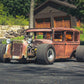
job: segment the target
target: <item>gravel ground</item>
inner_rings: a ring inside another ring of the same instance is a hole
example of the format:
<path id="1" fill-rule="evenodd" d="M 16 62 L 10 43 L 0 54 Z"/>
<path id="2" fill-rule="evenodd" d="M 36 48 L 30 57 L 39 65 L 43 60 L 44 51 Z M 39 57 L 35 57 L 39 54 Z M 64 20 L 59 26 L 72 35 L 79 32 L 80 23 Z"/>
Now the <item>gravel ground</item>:
<path id="1" fill-rule="evenodd" d="M 77 62 L 73 60 L 62 61 L 60 60 L 58 61 L 57 61 L 52 65 L 41 65 L 33 63 L 24 64 L 20 64 L 17 62 L 13 63 L 13 62 L 8 64 L 4 63 L 0 63 L 0 84 L 84 84 L 84 62 Z"/>

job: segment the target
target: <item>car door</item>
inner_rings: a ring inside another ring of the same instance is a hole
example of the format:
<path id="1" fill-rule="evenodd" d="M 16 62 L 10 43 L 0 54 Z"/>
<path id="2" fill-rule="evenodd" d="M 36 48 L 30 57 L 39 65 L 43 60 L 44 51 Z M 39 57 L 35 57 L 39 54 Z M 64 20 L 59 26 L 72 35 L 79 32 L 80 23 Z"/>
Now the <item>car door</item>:
<path id="1" fill-rule="evenodd" d="M 71 55 L 73 51 L 74 42 L 74 38 L 73 31 L 66 31 L 65 40 L 66 41 L 65 44 L 66 44 L 65 47 L 65 58 L 69 58 Z"/>
<path id="2" fill-rule="evenodd" d="M 56 59 L 60 58 L 64 58 L 65 52 L 65 46 L 64 35 L 64 31 L 55 31 L 54 34 L 54 45 L 56 53 Z"/>

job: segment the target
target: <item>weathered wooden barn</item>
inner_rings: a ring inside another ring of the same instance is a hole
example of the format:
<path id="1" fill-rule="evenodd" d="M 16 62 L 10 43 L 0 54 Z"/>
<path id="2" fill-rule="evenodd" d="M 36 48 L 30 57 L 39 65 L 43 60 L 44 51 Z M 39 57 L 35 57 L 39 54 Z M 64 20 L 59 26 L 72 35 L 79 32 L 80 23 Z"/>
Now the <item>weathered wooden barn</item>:
<path id="1" fill-rule="evenodd" d="M 34 10 L 34 27 L 37 28 L 54 28 L 52 27 L 60 28 L 58 27 L 67 28 L 73 28 L 75 26 L 80 26 L 80 20 L 75 16 L 75 12 L 77 8 L 75 8 L 77 7 L 73 5 L 68 3 L 69 2 L 67 2 L 60 0 L 48 0 L 42 4 Z"/>

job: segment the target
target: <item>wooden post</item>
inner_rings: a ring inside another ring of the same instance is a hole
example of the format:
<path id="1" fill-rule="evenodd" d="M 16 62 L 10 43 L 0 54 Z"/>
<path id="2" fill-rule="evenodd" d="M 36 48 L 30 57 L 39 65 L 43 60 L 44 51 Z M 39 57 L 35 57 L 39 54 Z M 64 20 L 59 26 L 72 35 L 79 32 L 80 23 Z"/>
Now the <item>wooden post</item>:
<path id="1" fill-rule="evenodd" d="M 29 24 L 29 28 L 33 28 L 34 26 L 34 0 L 31 0 L 30 11 L 30 19 Z"/>

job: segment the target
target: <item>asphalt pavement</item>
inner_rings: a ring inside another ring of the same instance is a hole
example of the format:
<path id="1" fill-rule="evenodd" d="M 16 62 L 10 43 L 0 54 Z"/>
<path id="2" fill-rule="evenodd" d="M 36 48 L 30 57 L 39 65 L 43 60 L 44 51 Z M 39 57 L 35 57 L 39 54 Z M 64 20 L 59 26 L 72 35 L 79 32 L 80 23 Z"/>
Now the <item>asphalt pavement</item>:
<path id="1" fill-rule="evenodd" d="M 65 60 L 58 60 L 60 61 L 56 61 L 53 65 L 41 65 L 33 63 L 21 64 L 17 63 L 19 62 L 5 63 L 0 63 L 0 84 L 84 84 L 84 62 L 77 62 L 74 60 L 69 60 L 63 61 Z"/>

